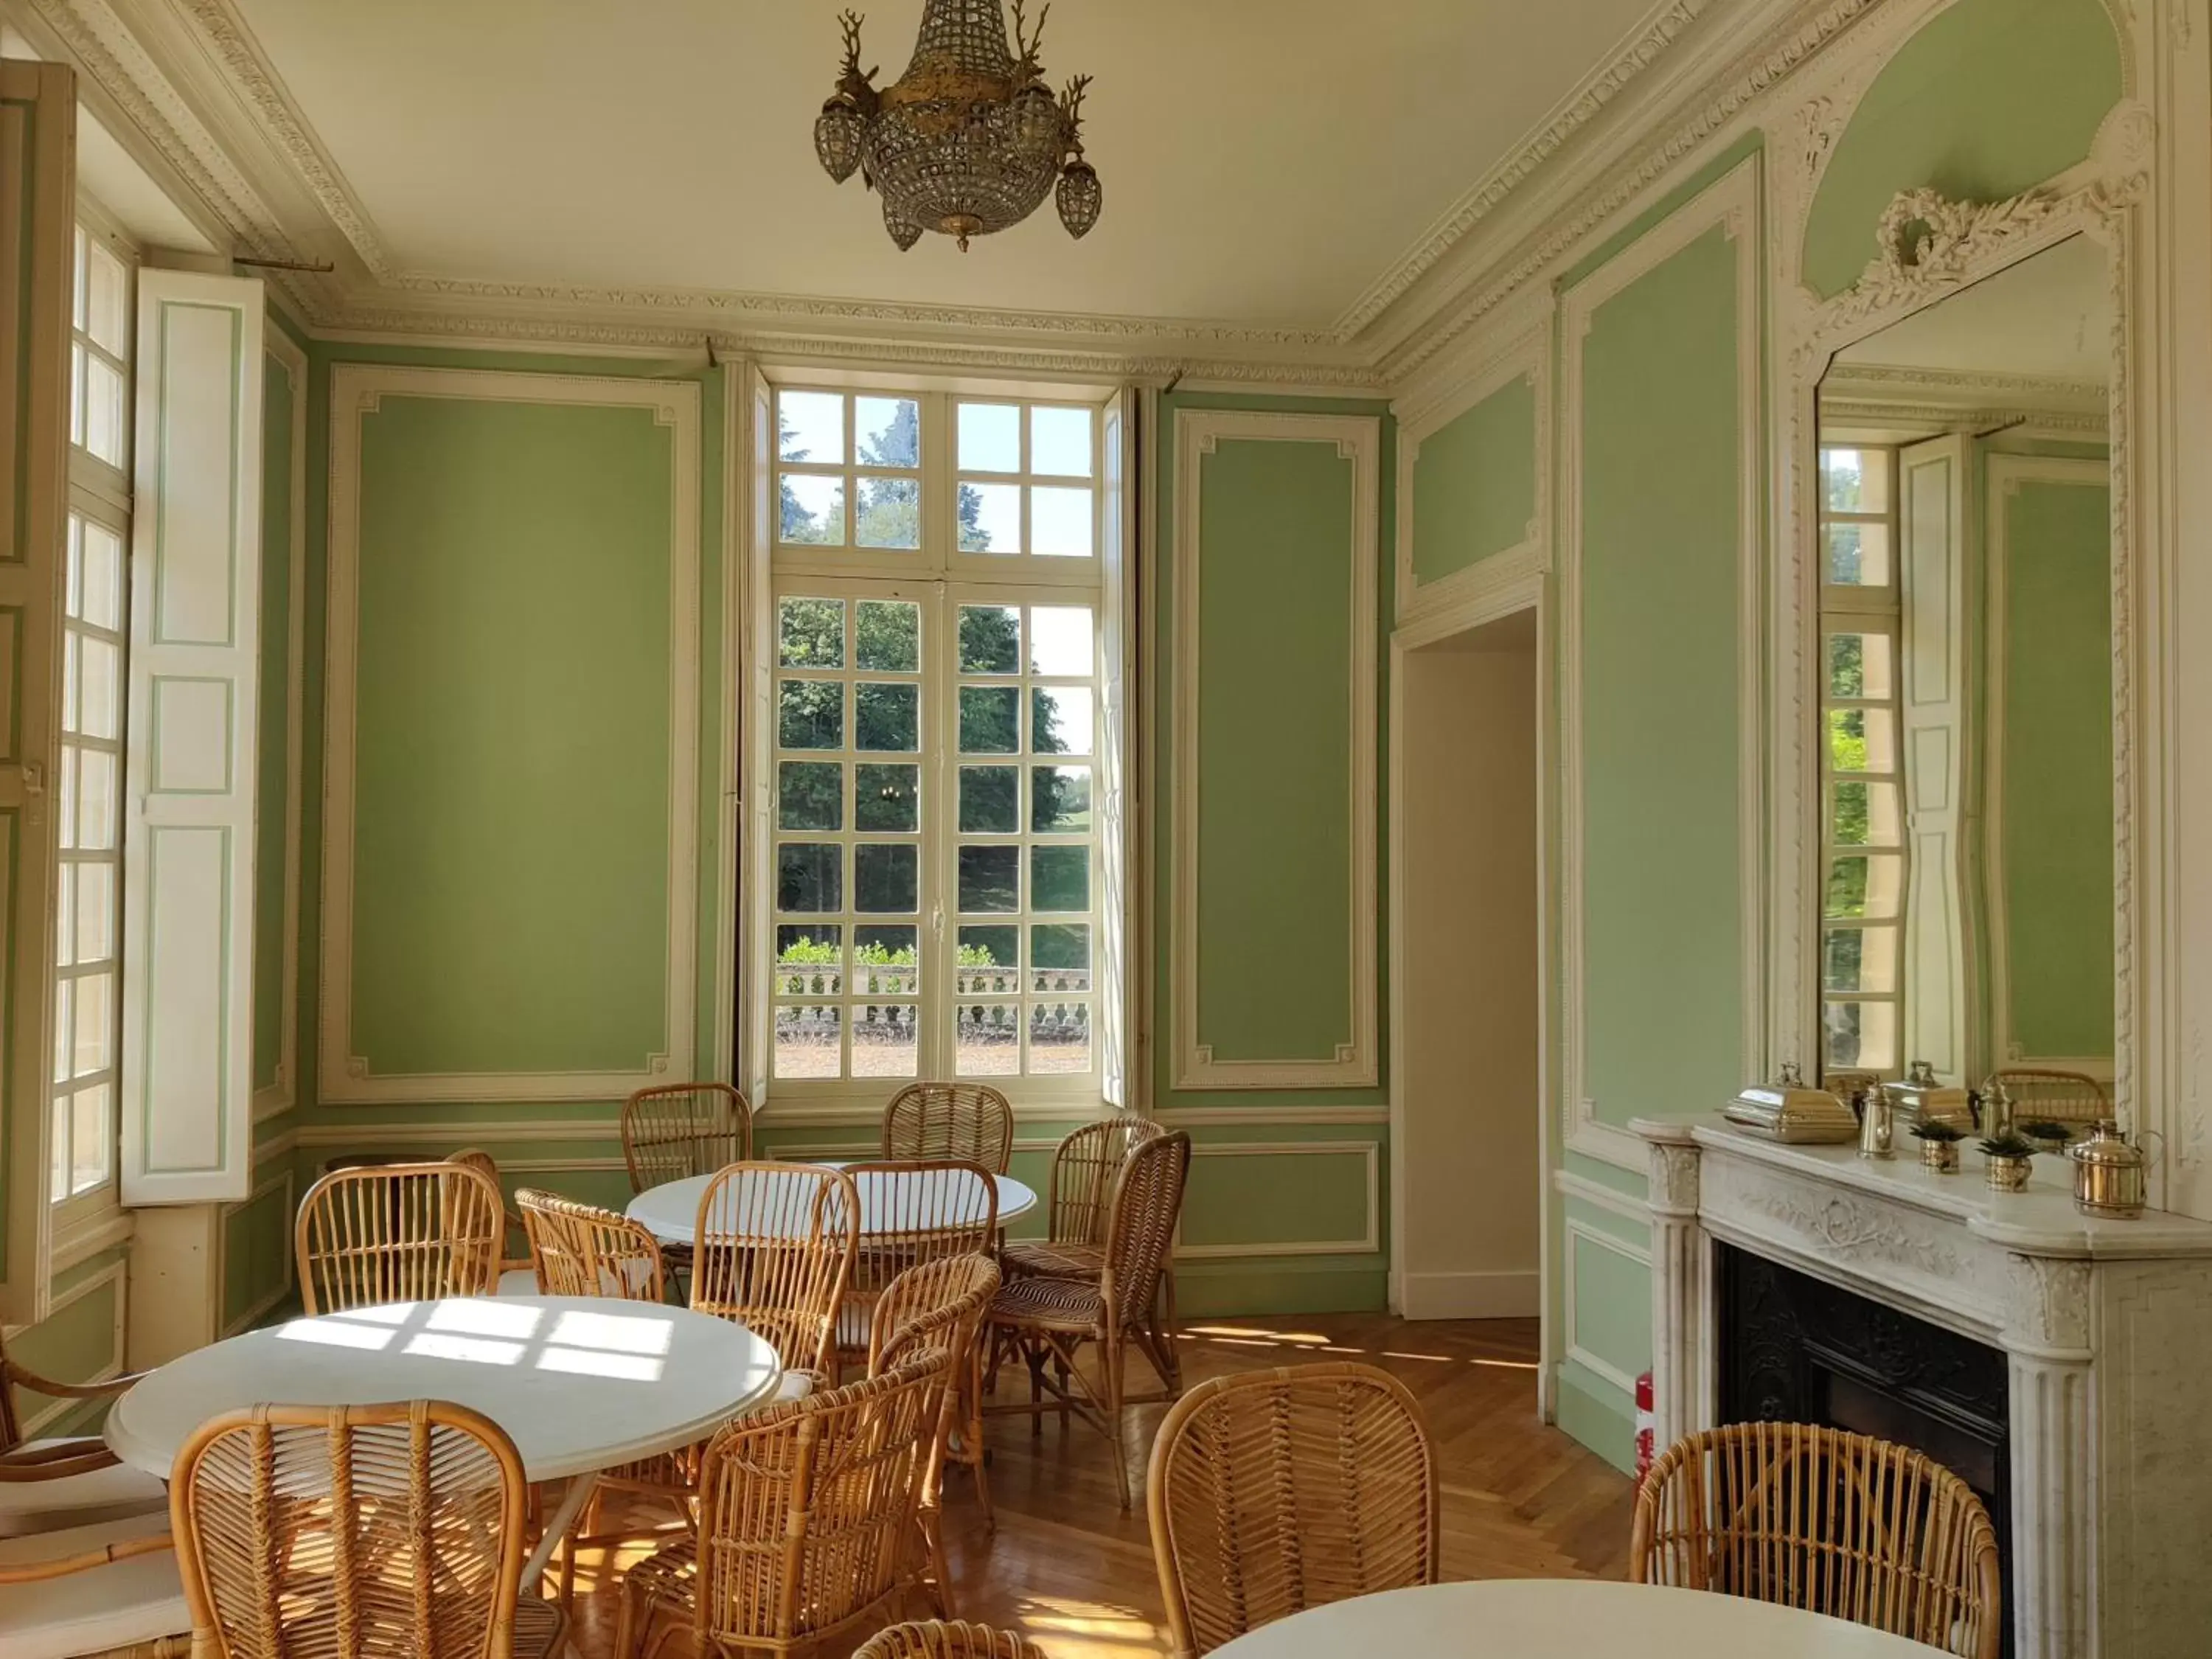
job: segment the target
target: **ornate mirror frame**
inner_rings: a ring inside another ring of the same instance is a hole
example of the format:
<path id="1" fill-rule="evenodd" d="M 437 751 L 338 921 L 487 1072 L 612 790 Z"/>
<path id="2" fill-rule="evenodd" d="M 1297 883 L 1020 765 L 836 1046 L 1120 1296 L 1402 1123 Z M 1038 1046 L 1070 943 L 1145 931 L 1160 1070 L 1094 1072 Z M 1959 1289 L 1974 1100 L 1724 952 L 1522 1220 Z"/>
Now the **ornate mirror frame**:
<path id="1" fill-rule="evenodd" d="M 1954 201 L 1928 189 L 1899 192 L 1869 231 L 1875 254 L 1852 285 L 1823 300 L 1800 278 L 1805 225 L 1825 167 L 1856 106 L 1894 50 L 1943 0 L 1885 7 L 1797 108 L 1792 143 L 1775 144 L 1769 253 L 1777 295 L 1773 359 L 1775 566 L 1771 621 L 1770 854 L 1775 902 L 1769 945 L 1769 1054 L 1813 1071 L 1818 1062 L 1819 789 L 1814 712 L 1819 634 L 1817 388 L 1844 348 L 2076 235 L 2104 246 L 2113 307 L 2107 422 L 2111 455 L 2114 848 L 2114 1108 L 2124 1124 L 2171 1132 L 2170 1115 L 2142 1092 L 2145 1053 L 2141 820 L 2142 728 L 2138 643 L 2148 634 L 2138 579 L 2142 530 L 2148 522 L 2149 457 L 2130 440 L 2156 368 L 2146 357 L 2138 281 L 2155 132 L 2148 111 L 2127 95 L 2106 115 L 2087 161 L 2019 196 L 1988 203 Z M 2184 1135 L 2172 1150 L 2182 1159 L 2207 1154 Z M 2134 62 L 2126 25 L 2118 15 L 2124 63 Z"/>

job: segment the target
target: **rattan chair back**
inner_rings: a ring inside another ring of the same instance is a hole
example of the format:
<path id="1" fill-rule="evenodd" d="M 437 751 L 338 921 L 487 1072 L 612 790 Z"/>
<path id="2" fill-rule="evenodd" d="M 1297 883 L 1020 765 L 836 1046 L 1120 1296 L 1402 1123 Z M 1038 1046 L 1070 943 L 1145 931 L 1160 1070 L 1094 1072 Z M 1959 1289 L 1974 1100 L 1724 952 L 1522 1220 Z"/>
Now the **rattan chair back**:
<path id="1" fill-rule="evenodd" d="M 751 1112 L 744 1095 L 728 1083 L 699 1081 L 659 1085 L 636 1091 L 626 1099 L 620 1117 L 620 1131 L 632 1191 L 704 1175 L 751 1157 Z"/>
<path id="2" fill-rule="evenodd" d="M 497 1282 L 506 1216 L 498 1183 L 478 1169 L 448 1162 L 348 1168 L 330 1172 L 309 1188 L 295 1219 L 295 1254 L 304 1311 L 310 1316 L 378 1304 L 489 1294 Z"/>
<path id="3" fill-rule="evenodd" d="M 513 1644 L 519 1581 L 525 1557 L 526 1481 L 514 1445 L 498 1425 L 476 1413 L 441 1401 L 338 1407 L 261 1406 L 222 1415 L 198 1429 L 173 1464 L 170 1504 L 179 1565 L 204 1659 L 352 1659 L 363 1655 L 408 1655 L 410 1659 L 505 1659 Z"/>
<path id="4" fill-rule="evenodd" d="M 1162 1273 L 1168 1265 L 1181 1211 L 1191 1154 L 1191 1141 L 1187 1133 L 1176 1132 L 1151 1137 L 1131 1150 L 1116 1180 L 1110 1204 L 1102 1285 L 1109 1317 L 1123 1330 L 1140 1322 L 1152 1308 Z"/>
<path id="5" fill-rule="evenodd" d="M 1147 1483 L 1152 1539 L 1176 1653 L 1202 1656 L 1245 1632 L 1313 1607 L 1368 1594 L 1436 1582 L 1439 1525 L 1437 1461 L 1419 1410 L 1407 1388 L 1379 1369 L 1352 1364 L 1319 1364 L 1216 1378 L 1186 1395 L 1168 1413 L 1153 1446 Z"/>
<path id="6" fill-rule="evenodd" d="M 2003 1067 L 1992 1073 L 1989 1084 L 2002 1085 L 2011 1103 L 2014 1124 L 2047 1121 L 2082 1127 L 2112 1118 L 2112 1108 L 2107 1086 L 2089 1075 L 2079 1072 L 2032 1067 Z"/>
<path id="7" fill-rule="evenodd" d="M 878 1633 L 854 1652 L 852 1659 L 1045 1659 L 1044 1651 L 1016 1632 L 997 1630 L 973 1622 L 932 1620 L 897 1625 Z"/>
<path id="8" fill-rule="evenodd" d="M 566 1296 L 602 1296 L 656 1303 L 665 1299 L 661 1250 L 654 1236 L 640 1224 L 616 1212 L 527 1188 L 516 1193 L 540 1294 Z"/>
<path id="9" fill-rule="evenodd" d="M 1165 1132 L 1158 1122 L 1130 1114 L 1122 1114 L 1084 1125 L 1061 1140 L 1054 1153 L 1049 1190 L 1049 1237 L 1054 1243 L 1104 1244 L 1115 1182 L 1131 1150 Z"/>
<path id="10" fill-rule="evenodd" d="M 695 1238 L 690 1306 L 696 1310 L 738 1320 L 773 1344 L 787 1368 L 830 1371 L 834 1354 L 837 1310 L 852 1273 L 859 1233 L 859 1205 L 852 1178 L 840 1169 L 768 1161 L 733 1163 L 716 1174 L 702 1197 Z"/>
<path id="11" fill-rule="evenodd" d="M 2002 1617 L 1997 1547 L 1988 1512 L 1960 1477 L 1911 1449 L 1818 1425 L 1753 1422 L 1687 1436 L 1661 1455 L 1638 1491 L 1628 1574 L 1632 1581 L 1722 1592 L 1791 1606 L 1871 1626 L 1971 1659 L 1996 1659 L 2001 1647 Z"/>
<path id="12" fill-rule="evenodd" d="M 1001 1280 L 998 1267 L 987 1254 L 975 1253 L 925 1261 L 899 1274 L 872 1306 L 866 1374 L 878 1376 L 927 1352 L 946 1348 L 964 1364 L 985 1312 Z"/>
<path id="13" fill-rule="evenodd" d="M 957 1159 L 975 1162 L 994 1174 L 1006 1174 L 1012 1148 L 1014 1121 L 1011 1103 L 1000 1091 L 984 1084 L 927 1082 L 906 1085 L 895 1095 L 885 1109 L 881 1152 L 885 1159 Z"/>
<path id="14" fill-rule="evenodd" d="M 918 1503 L 939 1427 L 940 1399 L 951 1373 L 951 1356 L 939 1352 L 870 1379 L 738 1419 L 715 1435 L 703 1455 L 700 1486 L 695 1626 L 702 1650 L 778 1645 L 853 1631 L 907 1589 L 917 1571 L 915 1540 Z"/>
<path id="15" fill-rule="evenodd" d="M 872 1161 L 846 1166 L 856 1186 L 874 1177 L 888 1177 L 871 1183 L 870 1211 L 849 1289 L 852 1293 L 867 1298 L 882 1293 L 894 1278 L 911 1267 L 930 1261 L 992 1251 L 997 1237 L 997 1188 L 990 1174 L 981 1164 L 961 1158 Z"/>

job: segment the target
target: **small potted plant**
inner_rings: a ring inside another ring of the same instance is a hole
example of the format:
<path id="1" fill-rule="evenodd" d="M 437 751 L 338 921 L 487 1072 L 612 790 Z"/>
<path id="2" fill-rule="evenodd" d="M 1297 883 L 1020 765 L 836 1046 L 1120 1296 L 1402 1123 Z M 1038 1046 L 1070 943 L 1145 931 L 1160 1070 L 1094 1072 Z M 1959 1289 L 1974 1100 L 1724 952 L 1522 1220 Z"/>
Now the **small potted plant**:
<path id="1" fill-rule="evenodd" d="M 2073 1138 L 2073 1133 L 2065 1123 L 2053 1120 L 2040 1120 L 2020 1125 L 2020 1133 L 2038 1144 L 2038 1151 L 2048 1152 L 2060 1152 L 2064 1151 Z"/>
<path id="2" fill-rule="evenodd" d="M 1986 1178 L 1990 1188 L 2001 1191 L 2019 1191 L 2027 1185 L 2038 1144 L 2015 1131 L 1982 1139 L 1978 1146 L 1986 1156 Z"/>
<path id="3" fill-rule="evenodd" d="M 1913 1124 L 1909 1133 L 1921 1142 L 1922 1162 L 1926 1168 L 1938 1174 L 1956 1174 L 1960 1168 L 1959 1143 L 1965 1138 L 1961 1131 L 1949 1122 L 1940 1120 L 1925 1120 Z"/>

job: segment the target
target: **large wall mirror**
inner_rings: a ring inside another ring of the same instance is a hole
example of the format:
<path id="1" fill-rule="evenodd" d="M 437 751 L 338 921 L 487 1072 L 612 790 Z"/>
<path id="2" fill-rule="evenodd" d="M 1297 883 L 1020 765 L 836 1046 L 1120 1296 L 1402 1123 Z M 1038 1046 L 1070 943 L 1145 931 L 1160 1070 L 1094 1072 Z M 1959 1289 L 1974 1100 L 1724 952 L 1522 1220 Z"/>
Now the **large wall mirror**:
<path id="1" fill-rule="evenodd" d="M 2084 1121 L 2111 1115 L 2115 1071 L 2115 873 L 2112 400 L 2114 356 L 2111 252 L 2096 236 L 2077 233 L 1909 309 L 1836 350 L 1817 386 L 1818 726 L 1819 1042 L 1831 1085 L 1917 1074 L 1978 1089 L 1998 1077 L 2023 1116 Z"/>

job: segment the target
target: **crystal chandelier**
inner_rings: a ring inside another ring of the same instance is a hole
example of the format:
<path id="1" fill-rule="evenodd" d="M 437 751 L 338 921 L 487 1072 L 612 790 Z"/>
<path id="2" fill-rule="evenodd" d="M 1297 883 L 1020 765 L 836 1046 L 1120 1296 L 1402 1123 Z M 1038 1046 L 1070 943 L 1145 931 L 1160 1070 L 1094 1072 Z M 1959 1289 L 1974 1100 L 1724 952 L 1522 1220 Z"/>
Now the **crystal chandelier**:
<path id="1" fill-rule="evenodd" d="M 1010 50 L 1000 0 L 927 0 L 913 56 L 901 79 L 885 89 L 874 87 L 875 69 L 860 69 L 860 14 L 841 13 L 845 55 L 836 88 L 814 126 L 817 155 L 832 179 L 842 183 L 858 169 L 866 185 L 881 193 L 885 228 L 902 252 L 911 248 L 927 229 L 954 237 L 963 252 L 973 238 L 1018 224 L 1038 207 L 1057 176 L 1056 202 L 1061 222 L 1073 237 L 1082 238 L 1097 222 L 1103 198 L 1097 174 L 1085 159 L 1079 130 L 1088 76 L 1075 76 L 1056 98 L 1046 82 L 1037 52 L 1048 4 L 1026 34 L 1023 0 L 1013 0 L 1014 46 Z"/>

